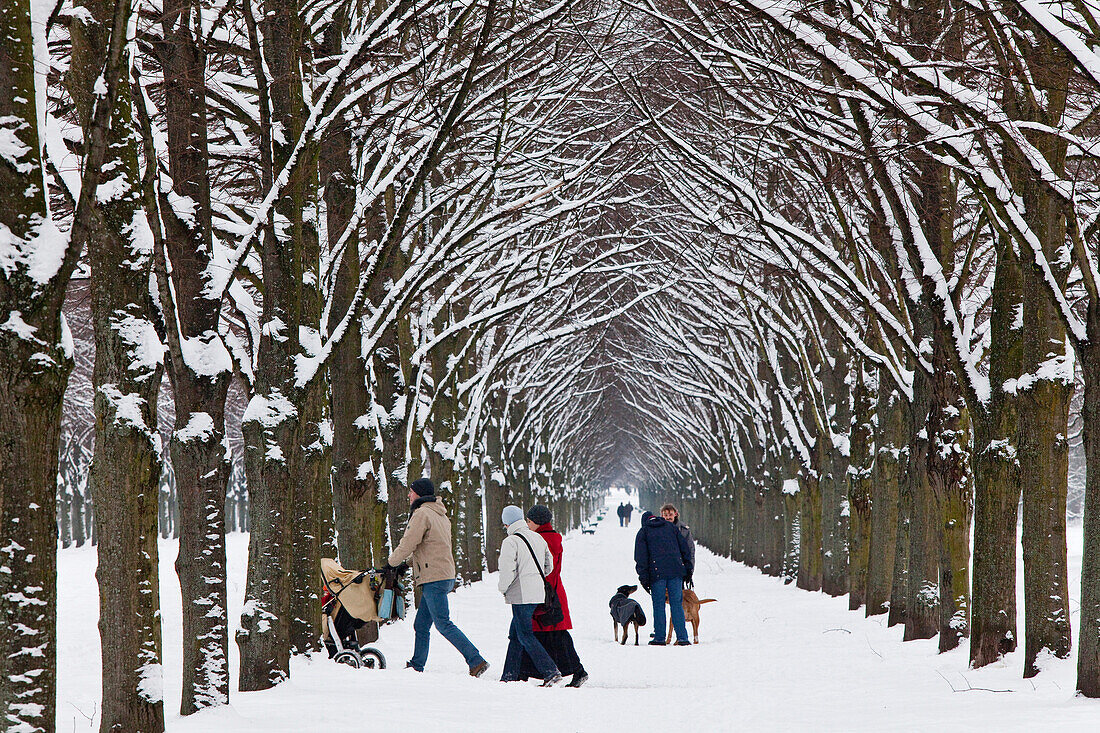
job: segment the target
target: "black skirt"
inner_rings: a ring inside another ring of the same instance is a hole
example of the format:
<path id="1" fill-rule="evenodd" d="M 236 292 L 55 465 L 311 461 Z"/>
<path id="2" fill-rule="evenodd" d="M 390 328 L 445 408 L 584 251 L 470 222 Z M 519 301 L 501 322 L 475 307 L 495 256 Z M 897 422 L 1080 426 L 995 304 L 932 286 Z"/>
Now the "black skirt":
<path id="1" fill-rule="evenodd" d="M 584 669 L 576 652 L 572 638 L 568 630 L 557 630 L 555 631 L 538 631 L 534 632 L 535 637 L 544 647 L 557 666 L 560 673 L 564 676 L 572 675 Z M 531 678 L 542 679 L 542 675 L 539 673 L 529 655 L 524 651 L 522 657 L 519 679 L 524 680 Z"/>

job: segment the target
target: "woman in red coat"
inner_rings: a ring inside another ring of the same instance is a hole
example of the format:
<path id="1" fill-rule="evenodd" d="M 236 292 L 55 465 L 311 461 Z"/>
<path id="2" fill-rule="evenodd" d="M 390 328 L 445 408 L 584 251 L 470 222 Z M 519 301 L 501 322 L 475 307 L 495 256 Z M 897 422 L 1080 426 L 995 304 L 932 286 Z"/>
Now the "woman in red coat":
<path id="1" fill-rule="evenodd" d="M 566 593 L 560 577 L 562 564 L 562 536 L 552 528 L 552 515 L 549 509 L 542 505 L 534 505 L 527 513 L 526 517 L 529 527 L 538 533 L 546 542 L 554 559 L 554 568 L 546 577 L 547 582 L 556 590 L 563 613 L 562 622 L 544 627 L 536 616 L 533 621 L 533 628 L 536 637 L 556 663 L 562 675 L 574 675 L 566 687 L 580 687 L 589 677 L 580 661 L 569 631 L 572 627 Z M 528 656 L 524 653 L 519 678 L 541 677 Z"/>

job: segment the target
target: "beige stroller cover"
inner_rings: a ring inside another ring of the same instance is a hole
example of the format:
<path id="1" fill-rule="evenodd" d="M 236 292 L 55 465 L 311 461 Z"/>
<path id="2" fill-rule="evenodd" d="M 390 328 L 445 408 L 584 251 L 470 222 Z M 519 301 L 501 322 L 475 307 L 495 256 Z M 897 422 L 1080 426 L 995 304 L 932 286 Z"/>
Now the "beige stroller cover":
<path id="1" fill-rule="evenodd" d="M 360 583 L 352 582 L 361 572 L 344 569 L 336 560 L 329 558 L 321 558 L 322 574 L 332 592 L 339 595 L 332 612 L 334 616 L 338 612 L 340 605 L 344 606 L 350 615 L 367 622 L 384 620 L 377 615 L 377 604 L 370 583 L 370 575 L 364 576 Z M 330 636 L 329 625 L 322 620 L 322 625 L 326 639 Z"/>

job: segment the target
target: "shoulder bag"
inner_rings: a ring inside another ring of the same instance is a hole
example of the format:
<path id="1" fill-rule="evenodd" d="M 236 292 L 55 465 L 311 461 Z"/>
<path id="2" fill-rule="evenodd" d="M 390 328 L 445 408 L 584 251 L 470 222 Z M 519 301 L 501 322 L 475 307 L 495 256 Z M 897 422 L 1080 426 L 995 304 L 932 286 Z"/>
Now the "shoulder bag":
<path id="1" fill-rule="evenodd" d="M 542 626 L 553 626 L 564 621 L 564 614 L 557 591 L 547 580 L 542 568 L 541 563 L 536 556 L 531 545 L 519 531 L 515 533 L 528 548 L 537 569 L 544 582 L 545 601 L 537 606 L 534 615 Z"/>

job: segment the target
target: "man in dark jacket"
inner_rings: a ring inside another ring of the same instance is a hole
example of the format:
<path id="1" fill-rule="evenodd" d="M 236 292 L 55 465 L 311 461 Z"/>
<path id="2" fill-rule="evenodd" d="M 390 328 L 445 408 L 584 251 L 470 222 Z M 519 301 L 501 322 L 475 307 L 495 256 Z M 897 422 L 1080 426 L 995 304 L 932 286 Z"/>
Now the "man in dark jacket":
<path id="1" fill-rule="evenodd" d="M 636 569 L 641 586 L 652 595 L 655 637 L 650 645 L 664 645 L 666 629 L 665 607 L 666 593 L 671 612 L 671 621 L 677 637 L 676 645 L 690 645 L 682 605 L 684 581 L 690 582 L 693 571 L 693 563 L 689 545 L 679 530 L 670 522 L 647 511 L 641 516 L 641 527 L 636 537 L 635 550 Z"/>
<path id="2" fill-rule="evenodd" d="M 629 502 L 627 502 L 624 508 L 625 523 L 628 527 L 630 524 L 632 513 L 634 509 L 633 505 Z"/>
<path id="3" fill-rule="evenodd" d="M 624 503 L 621 502 L 616 511 L 620 522 L 620 527 L 625 526 L 625 508 Z"/>

